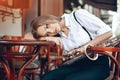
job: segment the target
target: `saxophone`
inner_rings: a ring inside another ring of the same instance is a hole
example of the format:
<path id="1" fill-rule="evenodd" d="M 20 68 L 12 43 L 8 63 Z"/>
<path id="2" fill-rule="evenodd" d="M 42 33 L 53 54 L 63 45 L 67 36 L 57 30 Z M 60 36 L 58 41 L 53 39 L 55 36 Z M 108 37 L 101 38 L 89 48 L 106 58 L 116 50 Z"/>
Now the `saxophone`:
<path id="1" fill-rule="evenodd" d="M 83 59 L 85 56 L 86 58 L 85 54 L 81 55 L 77 54 L 75 54 L 80 52 L 76 52 L 74 55 L 68 55 L 64 56 L 63 60 L 63 64 L 61 65 L 68 65 L 74 62 L 79 59 Z M 96 45 L 98 46 L 104 46 L 109 47 L 113 47 L 120 43 L 120 35 L 119 35 L 117 36 L 116 36 L 107 40 L 106 40 L 103 42 L 99 44 Z"/>
<path id="2" fill-rule="evenodd" d="M 101 43 L 96 46 L 102 46 L 111 47 L 109 46 L 113 47 L 120 43 L 120 35 L 116 36 L 112 38 Z"/>

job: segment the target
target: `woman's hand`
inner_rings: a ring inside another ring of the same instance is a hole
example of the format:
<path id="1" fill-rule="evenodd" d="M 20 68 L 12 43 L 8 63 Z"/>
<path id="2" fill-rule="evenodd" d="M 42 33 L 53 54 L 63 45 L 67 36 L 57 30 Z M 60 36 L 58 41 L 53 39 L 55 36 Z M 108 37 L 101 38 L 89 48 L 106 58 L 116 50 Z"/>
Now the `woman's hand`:
<path id="1" fill-rule="evenodd" d="M 62 49 L 62 42 L 60 37 L 41 37 L 40 40 L 52 41 L 56 43 L 58 46 L 59 44 Z"/>
<path id="2" fill-rule="evenodd" d="M 84 52 L 83 51 L 84 47 L 78 47 L 80 48 L 76 48 L 69 51 L 63 51 L 64 56 L 63 61 L 69 60 L 74 58 L 75 59 L 77 57 L 81 56 Z"/>
<path id="3" fill-rule="evenodd" d="M 80 55 L 84 53 L 85 49 L 85 47 L 83 45 L 82 47 L 76 48 L 71 50 L 66 53 L 69 55 Z"/>

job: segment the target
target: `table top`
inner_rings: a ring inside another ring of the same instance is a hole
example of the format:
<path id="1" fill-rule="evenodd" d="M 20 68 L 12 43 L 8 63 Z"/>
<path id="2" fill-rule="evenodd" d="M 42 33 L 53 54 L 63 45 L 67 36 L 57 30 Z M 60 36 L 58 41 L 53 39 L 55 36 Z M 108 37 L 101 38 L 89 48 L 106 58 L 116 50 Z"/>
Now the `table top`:
<path id="1" fill-rule="evenodd" d="M 0 44 L 5 45 L 43 45 L 47 46 L 48 45 L 52 45 L 52 46 L 56 45 L 56 43 L 52 41 L 38 40 L 0 40 Z"/>

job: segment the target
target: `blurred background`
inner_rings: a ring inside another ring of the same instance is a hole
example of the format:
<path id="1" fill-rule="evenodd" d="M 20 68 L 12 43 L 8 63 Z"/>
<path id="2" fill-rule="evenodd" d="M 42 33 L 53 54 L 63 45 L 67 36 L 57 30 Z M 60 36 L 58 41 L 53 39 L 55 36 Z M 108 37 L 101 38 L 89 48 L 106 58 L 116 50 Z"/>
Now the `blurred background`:
<path id="1" fill-rule="evenodd" d="M 116 36 L 120 34 L 120 0 L 0 0 L 0 36 L 7 35 L 13 35 L 20 36 L 24 36 L 24 34 L 31 31 L 31 25 L 30 27 L 31 20 L 35 18 L 36 17 L 44 15 L 48 15 L 52 14 L 53 15 L 60 16 L 64 13 L 70 13 L 70 12 L 75 10 L 81 8 L 88 10 L 91 13 L 95 15 L 101 19 L 112 28 L 112 29 Z"/>

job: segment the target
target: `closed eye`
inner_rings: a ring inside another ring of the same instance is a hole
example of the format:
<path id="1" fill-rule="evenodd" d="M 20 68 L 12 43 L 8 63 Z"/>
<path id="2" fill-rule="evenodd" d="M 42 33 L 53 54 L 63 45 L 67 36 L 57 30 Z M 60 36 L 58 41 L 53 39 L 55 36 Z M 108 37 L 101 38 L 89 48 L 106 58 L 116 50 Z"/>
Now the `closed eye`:
<path id="1" fill-rule="evenodd" d="M 49 36 L 49 33 L 47 31 L 46 36 Z"/>
<path id="2" fill-rule="evenodd" d="M 46 29 L 48 29 L 48 24 L 46 24 Z"/>
<path id="3" fill-rule="evenodd" d="M 48 29 L 49 28 L 48 25 L 47 23 L 45 28 Z M 47 31 L 46 36 L 49 36 L 49 33 Z"/>

